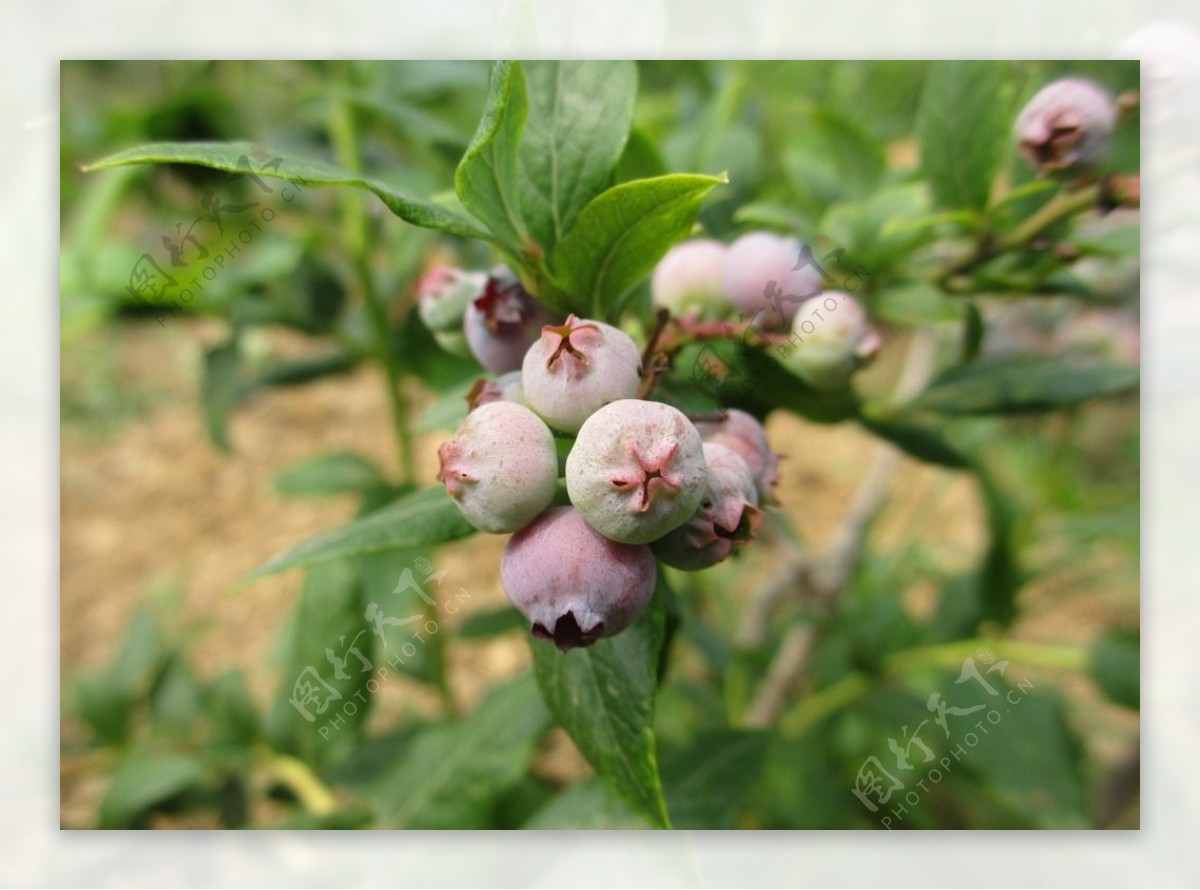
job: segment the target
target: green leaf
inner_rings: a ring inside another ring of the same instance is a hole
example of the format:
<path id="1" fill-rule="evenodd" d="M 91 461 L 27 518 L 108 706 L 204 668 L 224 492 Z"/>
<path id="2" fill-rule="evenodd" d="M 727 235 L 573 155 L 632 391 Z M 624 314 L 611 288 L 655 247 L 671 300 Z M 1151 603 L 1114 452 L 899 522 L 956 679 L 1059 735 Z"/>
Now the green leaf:
<path id="1" fill-rule="evenodd" d="M 839 200 L 853 201 L 867 197 L 879 184 L 885 171 L 885 159 L 882 146 L 850 120 L 827 108 L 814 107 L 801 114 L 792 125 L 795 129 L 784 157 L 784 171 L 806 200 L 806 206 L 820 208 Z"/>
<path id="2" fill-rule="evenodd" d="M 287 469 L 278 475 L 274 481 L 275 491 L 280 495 L 292 497 L 321 497 L 366 491 L 386 484 L 383 474 L 376 464 L 361 455 L 351 452 L 337 452 L 314 457 Z"/>
<path id="3" fill-rule="evenodd" d="M 524 631 L 528 626 L 520 612 L 508 605 L 492 610 L 474 612 L 466 616 L 458 630 L 457 637 L 461 640 L 488 640 L 500 635 L 515 631 Z"/>
<path id="4" fill-rule="evenodd" d="M 922 169 L 932 185 L 935 198 L 940 205 L 952 209 L 966 208 L 980 210 L 986 207 L 996 173 L 1009 148 L 1009 130 L 1012 119 L 1014 93 L 1008 63 L 999 61 L 941 61 L 930 64 L 920 104 L 917 135 L 920 147 Z"/>
<path id="5" fill-rule="evenodd" d="M 521 204 L 530 234 L 548 256 L 573 225 L 585 205 L 612 183 L 615 169 L 628 139 L 637 89 L 637 67 L 633 61 L 562 61 L 530 61 L 523 63 L 528 101 L 528 118 L 520 151 L 521 183 Z"/>
<path id="6" fill-rule="evenodd" d="M 670 247 L 689 233 L 696 220 L 702 200 L 712 188 L 727 181 L 724 177 L 687 174 L 675 174 L 620 184 L 602 193 L 583 208 L 576 224 L 559 244 L 552 258 L 551 267 L 554 278 L 576 303 L 574 308 L 593 317 L 615 317 L 627 292 L 649 273 Z"/>
<path id="7" fill-rule="evenodd" d="M 317 765 L 327 763 L 351 750 L 358 740 L 369 711 L 368 683 L 378 666 L 373 664 L 374 635 L 364 616 L 366 598 L 353 563 L 345 560 L 318 565 L 307 572 L 286 646 L 283 670 L 267 719 L 266 733 L 273 748 Z M 340 679 L 330 656 L 344 660 Z M 366 664 L 351 650 L 356 649 L 366 660 Z"/>
<path id="8" fill-rule="evenodd" d="M 1136 710 L 1140 708 L 1140 644 L 1136 633 L 1110 631 L 1098 640 L 1091 653 L 1091 671 L 1093 679 L 1108 698 L 1119 705 Z"/>
<path id="9" fill-rule="evenodd" d="M 100 805 L 99 828 L 106 829 L 127 827 L 147 811 L 192 788 L 203 781 L 206 773 L 203 763 L 193 757 L 155 753 L 137 747 L 127 753 L 114 772 L 111 784 Z"/>
<path id="10" fill-rule="evenodd" d="M 236 341 L 232 340 L 205 353 L 201 384 L 201 399 L 206 432 L 211 442 L 222 450 L 228 452 L 232 450 L 228 431 L 229 418 L 237 402 L 242 389 L 239 351 Z"/>
<path id="11" fill-rule="evenodd" d="M 901 325 L 929 325 L 960 320 L 963 315 L 962 305 L 950 298 L 939 288 L 927 283 L 915 282 L 884 289 L 871 300 L 870 308 L 874 314 L 885 320 Z"/>
<path id="12" fill-rule="evenodd" d="M 1139 376 L 1137 368 L 1088 364 L 1068 364 L 1060 359 L 1017 356 L 978 361 L 949 368 L 938 376 L 924 393 L 909 405 L 909 410 L 925 410 L 948 414 L 990 414 L 1052 411 L 1091 399 L 1130 391 L 1137 387 Z"/>
<path id="13" fill-rule="evenodd" d="M 957 685 L 952 682 L 941 688 L 949 706 L 964 709 L 985 704 L 1000 714 L 999 723 L 985 722 L 986 733 L 974 730 L 979 742 L 973 748 L 964 742 L 971 728 L 965 717 L 950 725 L 955 732 L 950 741 L 967 752 L 961 764 L 979 777 L 984 790 L 1024 822 L 1043 829 L 1080 829 L 1089 827 L 1085 788 L 1081 771 L 1082 758 L 1078 739 L 1069 725 L 1057 690 L 1027 680 L 1009 665 L 1003 677 L 994 672 L 983 675 L 998 695 L 987 694 L 974 681 Z M 986 714 L 981 711 L 971 716 L 971 723 Z M 978 789 L 971 789 L 971 795 L 978 796 Z"/>
<path id="14" fill-rule="evenodd" d="M 597 777 L 572 786 L 557 795 L 535 813 L 521 828 L 529 830 L 613 830 L 650 829 L 652 825 L 632 811 L 622 798 L 614 794 L 604 782 Z"/>
<path id="15" fill-rule="evenodd" d="M 792 207 L 764 201 L 758 201 L 742 205 L 733 214 L 733 222 L 739 225 L 770 229 L 793 235 L 811 232 L 815 227 L 811 221 Z"/>
<path id="16" fill-rule="evenodd" d="M 480 124 L 455 173 L 455 190 L 463 205 L 488 226 L 497 239 L 515 253 L 521 253 L 527 238 L 520 205 L 518 152 L 528 109 L 522 68 L 520 62 L 502 61 L 494 65 L 487 101 Z"/>
<path id="17" fill-rule="evenodd" d="M 75 708 L 80 718 L 84 720 L 102 743 L 112 745 L 121 744 L 128 739 L 133 711 L 132 692 L 117 682 L 108 673 L 96 676 L 82 676 L 76 681 L 75 698 Z"/>
<path id="18" fill-rule="evenodd" d="M 195 165 L 235 173 L 253 173 L 260 176 L 282 179 L 305 186 L 355 186 L 371 191 L 396 215 L 414 225 L 443 231 L 464 237 L 488 240 L 487 233 L 467 219 L 433 202 L 414 197 L 374 179 L 364 177 L 323 161 L 275 152 L 267 163 L 280 160 L 278 167 L 257 165 L 248 161 L 254 150 L 250 142 L 213 143 L 209 142 L 181 143 L 162 142 L 144 145 L 113 154 L 84 167 L 84 172 L 133 164 L 174 163 Z"/>
<path id="19" fill-rule="evenodd" d="M 251 574 L 251 579 L 296 567 L 315 565 L 347 557 L 382 551 L 428 546 L 468 536 L 476 530 L 463 518 L 459 509 L 440 486 L 434 486 L 405 496 L 385 507 L 349 524 L 321 534 L 272 559 Z"/>
<path id="20" fill-rule="evenodd" d="M 766 732 L 725 729 L 698 734 L 684 747 L 675 750 L 665 749 L 662 755 L 662 780 L 673 826 L 679 829 L 727 829 L 737 827 L 733 816 L 757 781 L 765 757 L 769 736 Z"/>
<path id="21" fill-rule="evenodd" d="M 550 643 L 531 639 L 536 675 L 541 692 L 557 723 L 563 727 L 598 774 L 654 826 L 667 829 L 669 822 L 656 758 L 653 719 L 658 664 L 664 629 L 664 612 L 659 594 L 632 627 L 614 637 L 603 639 L 590 647 L 559 653 Z"/>
<path id="22" fill-rule="evenodd" d="M 985 468 L 977 463 L 974 467 L 987 515 L 989 542 L 978 573 L 978 589 L 982 619 L 994 621 L 1004 626 L 1011 624 L 1017 614 L 1016 597 L 1023 582 L 1022 573 L 1016 559 L 1013 540 L 1013 530 L 1016 512 L 1014 506 L 992 480 Z"/>
<path id="23" fill-rule="evenodd" d="M 497 799 L 523 777 L 539 740 L 549 727 L 549 717 L 531 677 L 525 676 L 492 694 L 486 701 L 461 721 L 437 725 L 420 732 L 406 747 L 393 772 L 381 779 L 372 790 L 382 799 L 383 819 L 387 827 L 415 829 L 463 829 L 488 827 L 490 811 Z"/>
<path id="24" fill-rule="evenodd" d="M 971 467 L 971 461 L 958 451 L 935 432 L 927 428 L 907 423 L 871 418 L 865 416 L 859 419 L 863 426 L 880 437 L 888 440 L 909 455 L 925 462 L 953 469 L 967 469 Z"/>
<path id="25" fill-rule="evenodd" d="M 966 363 L 974 360 L 978 357 L 986 331 L 984 318 L 976 302 L 968 299 L 965 304 L 965 311 L 962 340 L 961 362 Z"/>

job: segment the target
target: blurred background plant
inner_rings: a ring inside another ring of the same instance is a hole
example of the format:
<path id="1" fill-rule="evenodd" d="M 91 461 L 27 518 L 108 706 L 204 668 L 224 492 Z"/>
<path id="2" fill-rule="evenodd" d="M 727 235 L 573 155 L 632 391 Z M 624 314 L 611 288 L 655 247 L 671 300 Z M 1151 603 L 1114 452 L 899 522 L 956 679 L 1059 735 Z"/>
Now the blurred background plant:
<path id="1" fill-rule="evenodd" d="M 697 388 L 698 343 L 679 352 L 657 395 L 692 412 L 733 405 L 763 417 L 782 462 L 781 500 L 754 551 L 701 574 L 665 572 L 651 623 L 563 662 L 533 656 L 497 582 L 498 540 L 474 536 L 430 497 L 437 443 L 462 420 L 479 365 L 441 350 L 416 312 L 416 279 L 439 263 L 483 270 L 506 258 L 545 300 L 570 300 L 549 263 L 472 222 L 451 187 L 486 104 L 513 102 L 481 62 L 161 62 L 65 62 L 62 67 L 62 824 L 71 827 L 529 827 L 1030 828 L 1137 826 L 1138 783 L 1138 215 L 1127 190 L 1140 165 L 1136 114 L 1118 124 L 1103 179 L 1042 180 L 1013 147 L 1016 113 L 1039 88 L 1062 76 L 1086 76 L 1129 105 L 1138 90 L 1137 62 L 639 62 L 633 84 L 602 74 L 603 91 L 637 90 L 612 181 L 726 172 L 728 184 L 689 180 L 699 233 L 724 241 L 761 228 L 802 238 L 838 280 L 848 273 L 885 346 L 850 385 L 815 390 L 735 335 L 709 343 L 732 373 Z M 649 682 L 596 691 L 590 720 L 571 720 L 553 691 L 584 682 L 580 667 L 643 654 Z M 237 142 L 227 151 L 148 150 L 132 160 L 175 163 L 79 171 L 101 157 L 142 143 Z M 653 324 L 647 266 L 609 316 L 645 339 Z M 435 629 L 414 646 L 406 626 L 373 633 L 368 606 L 393 616 L 415 608 Z M 331 715 L 306 720 L 300 681 L 311 667 Z M 190 299 L 149 300 L 145 291 L 170 279 Z M 549 68 L 524 75 L 535 110 Z M 367 176 L 374 190 L 321 187 Z M 354 646 L 374 671 L 355 669 Z"/>

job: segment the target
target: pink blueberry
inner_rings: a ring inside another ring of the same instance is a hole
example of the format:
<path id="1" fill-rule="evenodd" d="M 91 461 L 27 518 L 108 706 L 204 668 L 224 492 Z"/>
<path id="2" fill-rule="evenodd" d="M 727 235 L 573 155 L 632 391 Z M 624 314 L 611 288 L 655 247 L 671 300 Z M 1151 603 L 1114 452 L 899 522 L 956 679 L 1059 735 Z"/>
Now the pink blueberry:
<path id="1" fill-rule="evenodd" d="M 735 308 L 747 316 L 756 318 L 762 327 L 785 328 L 803 301 L 821 292 L 822 282 L 821 274 L 813 264 L 805 265 L 804 246 L 799 240 L 767 232 L 753 232 L 737 239 L 729 246 L 725 259 L 722 280 L 726 298 Z"/>
<path id="2" fill-rule="evenodd" d="M 524 396 L 531 408 L 556 429 L 566 432 L 576 432 L 590 415 L 607 403 L 636 396 L 640 383 L 641 354 L 633 339 L 620 330 L 602 322 L 578 318 L 572 314 L 562 325 L 549 325 L 543 328 L 540 338 L 529 347 L 522 364 L 522 385 Z"/>
<path id="3" fill-rule="evenodd" d="M 593 414 L 582 425 L 566 462 L 566 480 L 569 497 L 587 521 L 605 537 L 625 543 L 647 543 L 657 539 L 685 523 L 697 509 L 707 485 L 707 472 L 699 433 L 685 415 L 669 405 L 652 401 L 624 399 L 610 403 Z"/>
<path id="4" fill-rule="evenodd" d="M 792 332 L 787 342 L 776 347 L 776 355 L 782 364 L 813 387 L 830 388 L 844 385 L 852 374 L 872 358 L 881 346 L 881 338 L 870 326 L 864 309 L 851 295 L 841 292 L 827 291 L 821 298 L 807 302 L 793 319 Z"/>
<path id="5" fill-rule="evenodd" d="M 698 422 L 696 425 L 705 443 L 715 443 L 726 446 L 745 461 L 755 485 L 760 503 L 776 503 L 775 490 L 779 480 L 779 457 L 771 448 L 765 429 L 760 422 L 747 412 L 737 409 L 729 409 L 722 420 Z"/>
<path id="6" fill-rule="evenodd" d="M 438 477 L 467 520 L 479 530 L 492 533 L 514 532 L 525 526 L 552 502 L 555 494 L 558 476 L 558 462 L 552 432 L 532 411 L 518 404 L 503 401 L 484 405 L 469 413 L 454 437 L 441 445 L 438 452 L 440 467 Z"/>
<path id="7" fill-rule="evenodd" d="M 696 513 L 686 523 L 652 544 L 652 549 L 656 557 L 666 564 L 685 571 L 696 571 L 715 565 L 729 557 L 735 549 L 752 540 L 760 520 L 756 487 L 746 462 L 727 446 L 709 442 L 704 444 L 703 449 L 708 471 L 707 490 Z"/>
<path id="8" fill-rule="evenodd" d="M 628 627 L 640 614 L 654 593 L 656 564 L 649 546 L 617 543 L 606 538 L 590 526 L 576 508 L 560 507 L 547 510 L 508 541 L 501 563 L 501 581 L 509 600 L 530 621 L 533 636 L 553 642 L 562 651 L 591 644 L 603 637 L 613 636 Z"/>
<path id="9" fill-rule="evenodd" d="M 1067 78 L 1053 82 L 1034 95 L 1018 116 L 1015 130 L 1019 150 L 1042 174 L 1069 173 L 1101 164 L 1107 156 L 1110 140 L 1117 121 L 1116 107 L 1110 95 L 1095 83 L 1081 78 Z"/>
<path id="10" fill-rule="evenodd" d="M 704 315 L 714 316 L 721 315 L 728 305 L 724 295 L 723 276 L 728 248 L 724 243 L 710 239 L 697 239 L 673 246 L 655 268 L 651 281 L 651 289 L 654 305 L 668 309 L 674 315 L 680 316 L 693 309 Z"/>

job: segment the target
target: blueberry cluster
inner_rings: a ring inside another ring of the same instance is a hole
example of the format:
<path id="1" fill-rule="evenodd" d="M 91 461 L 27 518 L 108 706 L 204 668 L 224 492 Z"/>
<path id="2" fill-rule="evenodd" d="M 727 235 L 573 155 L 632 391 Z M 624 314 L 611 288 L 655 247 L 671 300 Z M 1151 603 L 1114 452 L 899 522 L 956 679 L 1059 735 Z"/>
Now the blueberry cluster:
<path id="1" fill-rule="evenodd" d="M 499 377 L 475 389 L 470 413 L 455 434 L 439 448 L 439 479 L 469 522 L 484 533 L 511 533 L 499 572 L 508 598 L 530 621 L 533 634 L 567 650 L 619 633 L 637 618 L 654 592 L 657 561 L 684 570 L 700 570 L 719 563 L 753 538 L 760 519 L 759 506 L 772 500 L 779 467 L 760 423 L 745 412 L 730 411 L 715 419 L 695 423 L 671 405 L 638 397 L 642 379 L 642 354 L 628 334 L 604 322 L 576 317 L 554 318 L 522 289 L 497 288 L 495 274 L 482 283 L 465 273 L 444 271 L 422 294 L 422 314 L 428 324 L 454 314 L 446 308 L 468 291 L 462 310 L 467 344 L 478 360 Z M 560 480 L 559 442 L 569 446 L 563 474 L 569 506 L 554 506 Z M 469 282 L 477 294 L 469 300 Z"/>

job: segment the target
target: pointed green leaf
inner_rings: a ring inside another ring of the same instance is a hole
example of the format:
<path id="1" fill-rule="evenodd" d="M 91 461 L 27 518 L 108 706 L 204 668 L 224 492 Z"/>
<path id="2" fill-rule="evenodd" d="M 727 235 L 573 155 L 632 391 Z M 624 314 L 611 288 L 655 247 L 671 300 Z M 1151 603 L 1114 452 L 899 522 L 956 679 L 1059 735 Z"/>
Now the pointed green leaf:
<path id="1" fill-rule="evenodd" d="M 520 62 L 497 62 L 493 70 L 487 102 L 480 124 L 455 173 L 455 190 L 462 203 L 469 211 L 486 224 L 498 240 L 514 252 L 520 253 L 527 239 L 520 206 L 518 153 L 527 113 L 527 103 L 522 68 Z"/>
<path id="2" fill-rule="evenodd" d="M 359 175 L 323 161 L 301 157 L 284 152 L 273 152 L 266 164 L 249 161 L 255 148 L 250 142 L 197 143 L 152 143 L 116 153 L 84 167 L 84 172 L 133 164 L 173 163 L 196 165 L 234 173 L 243 173 L 286 180 L 304 186 L 353 186 L 370 190 L 396 215 L 414 225 L 443 231 L 460 236 L 487 240 L 488 234 L 469 220 L 434 202 L 414 197 L 377 180 Z"/>
<path id="3" fill-rule="evenodd" d="M 383 819 L 387 827 L 417 829 L 460 829 L 489 827 L 490 810 L 499 797 L 520 780 L 533 756 L 538 741 L 549 727 L 549 717 L 531 677 L 525 676 L 492 694 L 485 702 L 460 722 L 438 724 L 419 733 L 406 747 L 394 770 L 376 783 L 373 791 L 382 798 Z"/>
<path id="4" fill-rule="evenodd" d="M 1059 359 L 1018 356 L 978 361 L 949 368 L 938 376 L 924 393 L 909 405 L 911 410 L 925 410 L 948 414 L 1026 413 L 1055 410 L 1097 397 L 1112 395 L 1136 389 L 1139 377 L 1137 368 L 1115 365 L 1071 364 Z"/>
<path id="5" fill-rule="evenodd" d="M 554 61 L 531 61 L 523 63 L 528 99 L 528 119 L 520 152 L 522 180 L 521 203 L 530 234 L 548 255 L 556 244 L 571 229 L 584 206 L 612 183 L 614 172 L 629 135 L 637 89 L 637 67 L 633 61 Z"/>
<path id="6" fill-rule="evenodd" d="M 291 497 L 320 497 L 365 491 L 380 487 L 387 484 L 383 474 L 374 462 L 356 453 L 343 451 L 320 455 L 288 468 L 275 478 L 274 487 L 277 493 Z"/>
<path id="7" fill-rule="evenodd" d="M 670 247 L 689 233 L 695 222 L 703 199 L 714 186 L 727 182 L 727 178 L 692 174 L 674 174 L 620 184 L 602 193 L 583 208 L 575 225 L 559 244 L 551 259 L 552 274 L 557 282 L 576 304 L 577 311 L 596 317 L 615 317 L 627 292 L 649 273 Z"/>
<path id="8" fill-rule="evenodd" d="M 1014 88 L 1006 61 L 938 61 L 929 67 L 919 109 L 918 132 L 922 168 L 931 183 L 938 205 L 952 209 L 966 208 L 979 210 L 986 207 L 996 173 L 1009 148 L 1009 130 L 1013 117 Z"/>
<path id="9" fill-rule="evenodd" d="M 353 562 L 346 560 L 318 565 L 307 573 L 287 641 L 282 673 L 267 718 L 266 733 L 272 747 L 318 766 L 347 753 L 357 743 L 370 708 L 368 681 L 375 676 L 374 653 L 375 636 L 364 615 L 367 606 L 361 582 Z M 339 670 L 331 658 L 345 660 Z M 351 649 L 355 649 L 367 660 L 364 664 Z"/>
<path id="10" fill-rule="evenodd" d="M 463 518 L 459 509 L 439 485 L 409 494 L 379 510 L 349 524 L 321 534 L 272 559 L 251 574 L 251 579 L 296 567 L 309 566 L 347 557 L 382 551 L 429 546 L 468 536 L 476 530 Z"/>
<path id="11" fill-rule="evenodd" d="M 127 753 L 114 772 L 110 786 L 100 806 L 99 827 L 105 829 L 128 827 L 135 819 L 156 806 L 202 782 L 206 774 L 203 763 L 193 757 L 158 753 L 135 747 Z"/>
<path id="12" fill-rule="evenodd" d="M 613 637 L 604 639 L 589 647 L 560 653 L 549 643 L 531 639 L 538 683 L 549 709 L 599 775 L 655 827 L 670 827 L 656 757 L 653 720 L 657 670 L 664 629 L 664 614 L 658 594 L 634 626 Z"/>

